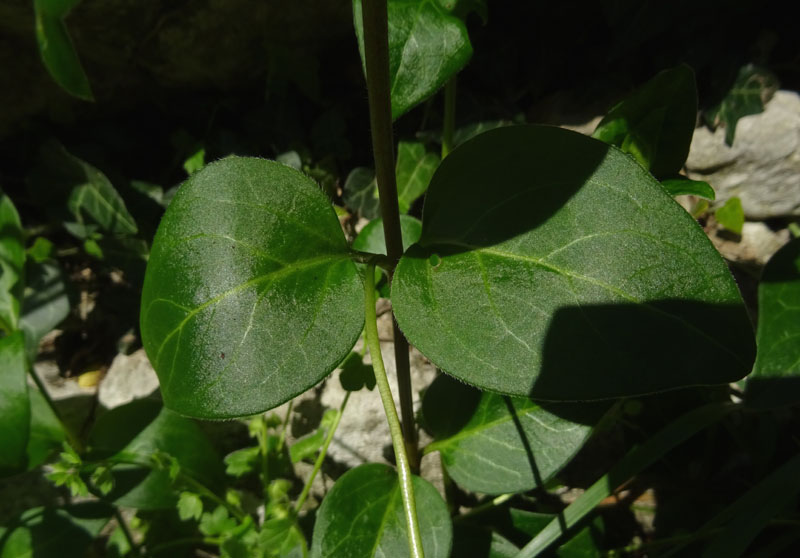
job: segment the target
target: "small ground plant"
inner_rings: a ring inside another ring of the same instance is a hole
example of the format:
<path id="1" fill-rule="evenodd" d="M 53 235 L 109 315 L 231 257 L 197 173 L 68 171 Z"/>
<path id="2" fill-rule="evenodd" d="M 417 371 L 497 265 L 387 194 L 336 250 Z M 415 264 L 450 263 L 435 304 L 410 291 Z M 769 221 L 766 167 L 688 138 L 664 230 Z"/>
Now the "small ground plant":
<path id="1" fill-rule="evenodd" d="M 347 206 L 373 219 L 350 244 L 329 198 L 310 176 L 279 161 L 231 156 L 204 166 L 179 187 L 157 230 L 144 277 L 140 323 L 142 341 L 160 381 L 163 404 L 145 398 L 103 414 L 85 439 L 62 428 L 43 391 L 28 390 L 26 377 L 38 337 L 56 324 L 24 321 L 25 253 L 20 219 L 8 196 L 0 199 L 0 380 L 3 386 L 0 471 L 10 475 L 42 464 L 54 444 L 65 443 L 60 459 L 51 466 L 50 479 L 89 499 L 60 509 L 33 508 L 0 532 L 0 556 L 38 555 L 64 539 L 79 556 L 113 516 L 117 521 L 106 552 L 118 556 L 182 556 L 199 547 L 230 557 L 515 556 L 686 555 L 741 556 L 766 527 L 793 526 L 766 546 L 773 556 L 796 544 L 796 497 L 800 488 L 800 457 L 774 451 L 764 458 L 762 478 L 712 516 L 700 530 L 649 548 L 604 549 L 598 506 L 697 433 L 718 441 L 722 429 L 743 423 L 766 429 L 775 410 L 798 402 L 800 275 L 800 242 L 792 240 L 767 265 L 759 291 L 759 320 L 756 334 L 734 278 L 696 220 L 672 198 L 685 193 L 713 201 L 712 187 L 681 175 L 696 122 L 697 96 L 693 71 L 685 64 L 663 71 L 611 109 L 590 138 L 565 129 L 535 125 L 501 126 L 482 132 L 455 129 L 456 75 L 473 53 L 464 21 L 470 12 L 487 17 L 482 1 L 353 1 L 354 22 L 367 83 L 375 169 L 353 171 L 343 191 Z M 390 427 L 395 465 L 368 463 L 341 474 L 316 510 L 305 505 L 352 391 L 376 387 Z M 568 505 L 547 495 L 559 486 L 559 475 L 596 432 L 607 432 L 618 423 L 632 424 L 644 435 Z M 287 441 L 288 410 L 285 418 L 267 412 L 321 383 L 335 368 L 348 395 L 323 417 L 318 430 L 291 445 Z M 392 122 L 443 88 L 445 105 L 440 154 L 417 142 L 393 143 Z M 253 444 L 219 459 L 200 426 L 189 419 L 247 418 Z M 379 295 L 392 301 L 399 413 L 395 404 L 378 337 L 376 303 Z M 408 342 L 443 372 L 424 392 L 420 413 L 414 415 Z M 654 425 L 638 419 L 648 395 L 662 393 L 680 412 Z M 446 497 L 419 474 L 421 457 L 439 452 Z M 299 489 L 293 482 L 296 463 L 310 461 L 313 471 Z M 353 348 L 362 335 L 371 365 Z M 407 213 L 424 197 L 421 222 Z M 242 497 L 246 483 L 261 497 L 254 502 Z M 435 440 L 419 448 L 420 426 Z M 104 231 L 127 224 L 112 218 Z M 138 509 L 133 521 L 120 510 Z"/>

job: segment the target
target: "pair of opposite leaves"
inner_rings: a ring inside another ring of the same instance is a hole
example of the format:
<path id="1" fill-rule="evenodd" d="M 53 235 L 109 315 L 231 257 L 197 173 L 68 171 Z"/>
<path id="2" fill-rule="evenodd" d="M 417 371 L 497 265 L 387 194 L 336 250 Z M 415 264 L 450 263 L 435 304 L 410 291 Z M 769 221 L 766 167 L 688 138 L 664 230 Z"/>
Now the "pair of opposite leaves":
<path id="1" fill-rule="evenodd" d="M 437 169 L 426 196 L 421 240 L 407 250 L 396 269 L 391 294 L 397 321 L 411 343 L 443 370 L 475 386 L 507 394 L 546 400 L 591 400 L 654 392 L 683 386 L 726 383 L 749 373 L 755 353 L 752 329 L 737 288 L 725 264 L 693 219 L 631 157 L 597 140 L 557 128 L 531 125 L 497 129 L 481 135 L 457 148 Z M 362 331 L 364 316 L 363 284 L 331 204 L 310 178 L 282 164 L 259 159 L 228 157 L 196 173 L 180 189 L 164 217 L 155 238 L 143 289 L 141 324 L 144 345 L 159 376 L 166 405 L 183 414 L 210 419 L 249 415 L 275 407 L 318 383 L 345 358 Z"/>

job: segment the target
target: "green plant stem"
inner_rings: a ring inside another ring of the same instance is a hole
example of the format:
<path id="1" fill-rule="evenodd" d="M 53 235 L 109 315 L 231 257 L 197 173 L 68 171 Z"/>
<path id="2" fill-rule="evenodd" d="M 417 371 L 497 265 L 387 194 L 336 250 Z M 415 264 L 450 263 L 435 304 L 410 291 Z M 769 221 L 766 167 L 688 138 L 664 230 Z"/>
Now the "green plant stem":
<path id="1" fill-rule="evenodd" d="M 471 509 L 465 514 L 458 516 L 453 519 L 454 522 L 460 522 L 495 508 L 503 504 L 515 496 L 515 493 L 509 493 L 500 495 Z"/>
<path id="2" fill-rule="evenodd" d="M 261 428 L 258 436 L 259 448 L 259 452 L 261 460 L 261 476 L 264 501 L 267 502 L 269 498 L 268 494 L 269 474 L 269 459 L 268 436 L 268 429 L 266 415 L 262 413 L 261 418 Z"/>
<path id="3" fill-rule="evenodd" d="M 324 443 L 315 461 L 313 469 L 298 498 L 294 507 L 295 513 L 299 513 L 311 489 L 314 479 L 320 470 L 339 424 L 345 408 L 352 392 L 348 391 L 345 396 L 341 405 L 336 415 L 333 423 L 328 430 Z"/>
<path id="4" fill-rule="evenodd" d="M 392 128 L 391 94 L 389 66 L 388 25 L 387 0 L 363 0 L 362 13 L 366 74 L 374 159 L 389 267 L 389 276 L 391 282 L 394 270 L 403 252 L 395 169 Z M 404 442 L 414 470 L 419 468 L 418 443 L 414 420 L 411 377 L 407 341 L 395 322 L 393 329 L 398 388 L 403 428 Z"/>
<path id="5" fill-rule="evenodd" d="M 119 508 L 113 505 L 113 510 L 114 516 L 123 534 L 129 545 L 134 556 L 140 556 L 141 552 L 139 547 L 136 543 L 132 533 Z"/>
<path id="6" fill-rule="evenodd" d="M 456 76 L 454 76 L 445 84 L 444 95 L 444 116 L 442 141 L 441 158 L 443 159 L 452 151 L 453 145 L 453 138 L 455 126 L 456 90 Z"/>
<path id="7" fill-rule="evenodd" d="M 377 328 L 377 319 L 375 305 L 374 265 L 369 265 L 366 270 L 365 277 L 365 338 L 371 357 L 377 384 L 389 425 L 396 459 L 399 479 L 407 526 L 408 540 L 410 553 L 413 558 L 420 558 L 424 556 L 417 517 L 415 499 L 412 482 L 412 475 L 400 424 L 383 362 Z"/>
<path id="8" fill-rule="evenodd" d="M 29 375 L 33 380 L 44 399 L 56 418 L 59 422 L 64 432 L 68 442 L 75 450 L 79 454 L 83 453 L 84 447 L 80 439 L 72 430 L 64 420 L 61 414 L 41 379 L 35 371 L 32 365 L 26 360 L 26 365 Z"/>
<path id="9" fill-rule="evenodd" d="M 293 408 L 294 398 L 288 402 L 286 414 L 283 422 L 281 432 L 278 443 L 277 449 L 278 453 L 282 452 L 284 447 L 290 418 Z"/>

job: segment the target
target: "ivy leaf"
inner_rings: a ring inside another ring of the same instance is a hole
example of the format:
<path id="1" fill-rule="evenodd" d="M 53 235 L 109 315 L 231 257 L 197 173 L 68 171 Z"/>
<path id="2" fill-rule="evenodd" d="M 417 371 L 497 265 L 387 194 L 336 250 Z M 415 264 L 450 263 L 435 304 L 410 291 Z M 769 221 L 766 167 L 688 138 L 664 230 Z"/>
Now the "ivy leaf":
<path id="1" fill-rule="evenodd" d="M 401 141 L 398 145 L 396 172 L 399 208 L 401 213 L 407 213 L 414 201 L 424 194 L 434 173 L 440 162 L 440 158 L 437 154 L 426 151 L 424 144 L 417 142 L 405 142 Z"/>
<path id="2" fill-rule="evenodd" d="M 395 120 L 432 95 L 448 80 L 466 65 L 472 54 L 472 48 L 464 22 L 444 9 L 440 3 L 430 0 L 388 0 L 388 33 L 392 118 Z M 361 5 L 361 0 L 353 0 L 354 23 L 363 65 L 365 66 L 363 24 Z"/>
<path id="3" fill-rule="evenodd" d="M 10 333 L 17 329 L 24 286 L 24 271 L 25 255 L 23 233 L 18 212 L 9 197 L 0 191 L 0 332 Z"/>
<path id="4" fill-rule="evenodd" d="M 725 141 L 728 146 L 733 145 L 738 119 L 763 112 L 765 103 L 771 98 L 778 86 L 777 78 L 770 72 L 764 68 L 750 64 L 740 68 L 733 85 L 720 103 L 708 111 L 706 115 L 706 119 L 714 129 L 721 124 L 725 127 Z"/>
<path id="5" fill-rule="evenodd" d="M 307 554 L 307 546 L 305 537 L 295 522 L 289 517 L 268 519 L 263 523 L 259 536 L 259 546 L 265 557 L 270 558 L 305 558 Z"/>
<path id="6" fill-rule="evenodd" d="M 199 520 L 203 513 L 203 504 L 201 499 L 197 494 L 185 491 L 180 494 L 177 506 L 180 519 L 185 521 L 190 519 Z"/>
<path id="7" fill-rule="evenodd" d="M 361 333 L 364 317 L 362 284 L 337 218 L 328 199 L 306 175 L 279 163 L 253 158 L 231 157 L 204 167 L 183 184 L 169 206 L 156 234 L 143 286 L 141 324 L 143 343 L 160 380 L 166 406 L 184 415 L 215 418 L 253 415 L 277 406 L 319 382 L 345 358 Z"/>
<path id="8" fill-rule="evenodd" d="M 736 197 L 732 197 L 725 202 L 725 204 L 718 208 L 714 214 L 716 219 L 722 226 L 738 235 L 741 235 L 745 219 L 742 204 L 740 198 Z"/>
<path id="9" fill-rule="evenodd" d="M 204 534 L 208 536 L 223 535 L 228 534 L 236 528 L 237 524 L 235 519 L 230 517 L 227 510 L 224 506 L 220 505 L 215 508 L 213 512 L 204 512 L 200 521 L 199 530 Z"/>
<path id="10" fill-rule="evenodd" d="M 367 219 L 374 219 L 380 216 L 380 205 L 376 179 L 375 174 L 373 170 L 365 167 L 356 167 L 348 174 L 343 187 L 343 199 L 346 205 L 352 210 Z"/>
<path id="11" fill-rule="evenodd" d="M 0 453 L 0 476 L 5 476 L 25 470 L 31 418 L 28 392 L 23 333 L 18 331 L 0 339 L 0 409 L 0 442 L 2 446 Z"/>
<path id="12" fill-rule="evenodd" d="M 361 231 L 354 241 L 352 247 L 357 250 L 373 254 L 379 254 L 386 255 L 386 249 L 384 232 L 383 227 L 383 220 L 379 218 L 368 223 Z M 418 241 L 422 231 L 422 223 L 417 219 L 407 215 L 400 215 L 401 235 L 403 248 L 405 249 Z"/>
<path id="13" fill-rule="evenodd" d="M 598 125 L 593 137 L 615 146 L 632 155 L 646 169 L 659 178 L 675 174 L 681 169 L 688 155 L 697 116 L 697 94 L 694 73 L 689 66 L 684 64 L 661 72 L 610 110 Z"/>
<path id="14" fill-rule="evenodd" d="M 655 392 L 684 386 L 728 383 L 749 373 L 755 355 L 752 330 L 737 287 L 726 265 L 698 225 L 647 172 L 620 151 L 576 132 L 545 126 L 516 126 L 489 131 L 454 150 L 437 169 L 426 196 L 421 242 L 406 251 L 395 272 L 391 295 L 397 321 L 411 343 L 443 370 L 477 387 L 516 396 L 556 401 L 600 399 Z"/>
<path id="15" fill-rule="evenodd" d="M 81 64 L 63 20 L 72 7 L 77 4 L 79 0 L 34 0 L 36 36 L 40 54 L 45 67 L 56 82 L 68 93 L 83 100 L 90 101 L 94 100 L 89 82 Z"/>
<path id="16" fill-rule="evenodd" d="M 236 477 L 240 477 L 254 471 L 258 463 L 260 452 L 259 447 L 248 447 L 233 452 L 227 455 L 224 459 L 227 474 Z"/>
<path id="17" fill-rule="evenodd" d="M 747 403 L 755 408 L 768 408 L 794 404 L 800 401 L 800 308 L 800 239 L 794 239 L 773 255 L 763 271 L 758 291 L 759 316 L 757 334 L 758 353 L 752 374 L 748 375 L 746 387 Z"/>
<path id="18" fill-rule="evenodd" d="M 565 466 L 583 445 L 591 433 L 594 425 L 609 406 L 604 404 L 563 404 L 547 409 L 526 398 L 511 398 L 488 392 L 480 392 L 443 374 L 433 382 L 426 392 L 423 402 L 424 423 L 436 434 L 436 441 L 425 448 L 425 453 L 438 450 L 448 473 L 461 487 L 474 492 L 497 494 L 525 491 L 540 487 Z M 563 415 L 579 414 L 581 421 L 560 417 L 558 411 Z"/>
<path id="19" fill-rule="evenodd" d="M 349 471 L 340 477 L 326 496 L 318 511 L 313 533 L 311 553 L 312 558 L 347 558 L 379 556 L 408 557 L 407 531 L 400 489 L 396 471 L 387 465 L 374 463 L 362 465 Z M 414 476 L 413 485 L 424 553 L 427 558 L 449 558 L 452 541 L 452 526 L 446 505 L 434 487 L 422 478 Z"/>

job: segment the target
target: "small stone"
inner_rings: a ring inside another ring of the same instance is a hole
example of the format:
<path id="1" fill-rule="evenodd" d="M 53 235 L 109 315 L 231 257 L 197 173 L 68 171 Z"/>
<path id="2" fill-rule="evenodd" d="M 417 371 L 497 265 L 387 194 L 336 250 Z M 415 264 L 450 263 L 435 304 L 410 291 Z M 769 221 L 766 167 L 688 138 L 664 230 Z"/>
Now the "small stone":
<path id="1" fill-rule="evenodd" d="M 720 127 L 713 133 L 703 126 L 695 130 L 689 156 L 686 163 L 690 178 L 707 181 L 715 190 L 717 207 L 735 195 L 741 199 L 746 218 L 753 220 L 800 215 L 800 95 L 791 91 L 777 91 L 762 113 L 745 117 L 739 120 L 733 145 L 729 147 L 725 143 L 725 130 Z"/>
<path id="2" fill-rule="evenodd" d="M 98 392 L 98 400 L 100 404 L 109 409 L 119 406 L 137 399 L 149 396 L 159 389 L 158 378 L 145 353 L 143 348 L 129 355 L 119 354 L 113 361 L 105 377 L 101 383 Z"/>

